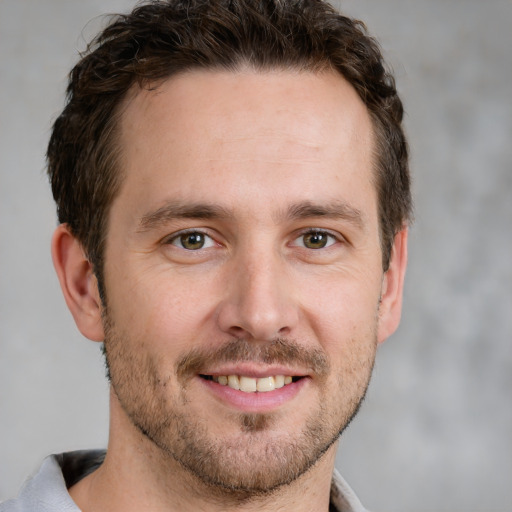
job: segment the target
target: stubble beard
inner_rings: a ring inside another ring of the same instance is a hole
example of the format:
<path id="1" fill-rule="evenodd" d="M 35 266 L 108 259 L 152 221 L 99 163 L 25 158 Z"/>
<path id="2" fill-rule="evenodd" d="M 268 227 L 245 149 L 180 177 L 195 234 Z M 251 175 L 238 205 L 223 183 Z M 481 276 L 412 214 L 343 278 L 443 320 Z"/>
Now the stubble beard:
<path id="1" fill-rule="evenodd" d="M 177 366 L 173 375 L 160 375 L 156 361 L 143 350 L 144 343 L 133 343 L 130 337 L 115 328 L 111 319 L 105 314 L 105 353 L 109 379 L 121 406 L 133 425 L 156 447 L 163 458 L 174 460 L 192 476 L 218 496 L 244 501 L 269 495 L 277 489 L 292 483 L 316 464 L 334 443 L 356 414 L 365 396 L 374 362 L 375 350 L 363 359 L 356 358 L 350 368 L 342 370 L 336 380 L 338 392 L 323 386 L 323 396 L 315 409 L 310 412 L 298 434 L 284 431 L 278 427 L 281 419 L 278 413 L 256 414 L 234 414 L 225 421 L 238 426 L 234 435 L 221 437 L 210 432 L 208 419 L 199 417 L 192 409 L 187 393 L 188 378 L 203 361 L 222 360 L 238 361 L 247 360 L 285 363 L 292 359 L 309 362 L 317 366 L 319 382 L 325 382 L 330 373 L 329 363 L 325 355 L 317 351 L 307 351 L 291 340 L 275 340 L 262 348 L 244 340 L 233 340 L 214 353 L 191 352 L 183 357 Z"/>

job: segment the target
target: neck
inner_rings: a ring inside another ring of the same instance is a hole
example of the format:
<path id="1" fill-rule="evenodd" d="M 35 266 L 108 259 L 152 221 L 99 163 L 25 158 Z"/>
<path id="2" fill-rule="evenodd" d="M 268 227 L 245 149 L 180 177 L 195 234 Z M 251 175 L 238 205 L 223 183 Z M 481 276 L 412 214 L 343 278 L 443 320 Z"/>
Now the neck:
<path id="1" fill-rule="evenodd" d="M 168 455 L 164 453 L 134 427 L 122 411 L 114 407 L 111 413 L 111 430 L 107 455 L 102 466 L 70 489 L 71 496 L 83 512 L 91 512 L 99 510 L 114 512 L 128 512 L 143 510 L 174 512 L 200 511 L 205 512 L 239 512 L 289 510 L 297 512 L 328 511 L 329 507 L 330 488 L 337 443 L 328 450 L 313 467 L 296 480 L 267 493 L 236 492 L 205 484 Z"/>

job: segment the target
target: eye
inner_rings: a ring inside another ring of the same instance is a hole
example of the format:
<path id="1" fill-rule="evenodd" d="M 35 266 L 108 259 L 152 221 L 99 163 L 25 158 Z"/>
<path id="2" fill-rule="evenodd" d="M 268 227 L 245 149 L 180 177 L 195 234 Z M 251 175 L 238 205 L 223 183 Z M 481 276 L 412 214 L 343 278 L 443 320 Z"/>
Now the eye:
<path id="1" fill-rule="evenodd" d="M 337 240 L 335 236 L 325 231 L 317 230 L 312 230 L 302 234 L 294 241 L 294 245 L 295 245 L 309 249 L 322 249 L 330 246 L 337 242 Z"/>
<path id="2" fill-rule="evenodd" d="M 209 236 L 202 232 L 198 231 L 190 231 L 186 232 L 183 232 L 169 239 L 167 243 L 186 250 L 194 251 L 211 247 L 215 245 L 214 240 Z"/>

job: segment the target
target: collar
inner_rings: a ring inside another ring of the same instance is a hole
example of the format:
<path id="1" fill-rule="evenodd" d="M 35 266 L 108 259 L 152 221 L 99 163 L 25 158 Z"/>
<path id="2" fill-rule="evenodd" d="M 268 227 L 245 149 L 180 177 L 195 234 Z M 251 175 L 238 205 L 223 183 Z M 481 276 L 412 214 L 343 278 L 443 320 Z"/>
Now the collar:
<path id="1" fill-rule="evenodd" d="M 48 456 L 43 462 L 38 472 L 23 485 L 18 498 L 0 504 L 0 512 L 31 512 L 35 509 L 39 512 L 80 512 L 80 510 L 71 498 L 67 489 L 98 468 L 102 463 L 106 454 L 106 450 L 94 450 L 90 451 L 77 451 Z M 338 472 L 334 470 L 331 487 L 330 512 L 367 512 L 355 494 Z"/>

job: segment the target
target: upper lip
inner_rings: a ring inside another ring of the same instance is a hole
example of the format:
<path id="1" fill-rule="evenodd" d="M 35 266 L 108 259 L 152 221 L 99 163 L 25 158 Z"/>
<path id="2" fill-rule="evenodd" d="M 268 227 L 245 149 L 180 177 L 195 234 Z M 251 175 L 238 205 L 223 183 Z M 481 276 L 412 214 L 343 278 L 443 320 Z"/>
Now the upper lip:
<path id="1" fill-rule="evenodd" d="M 278 375 L 300 377 L 307 376 L 309 373 L 303 369 L 272 365 L 268 365 L 264 366 L 253 363 L 237 363 L 230 365 L 223 365 L 219 367 L 208 369 L 199 373 L 202 375 L 218 376 L 241 375 L 254 378 L 261 378 Z"/>

